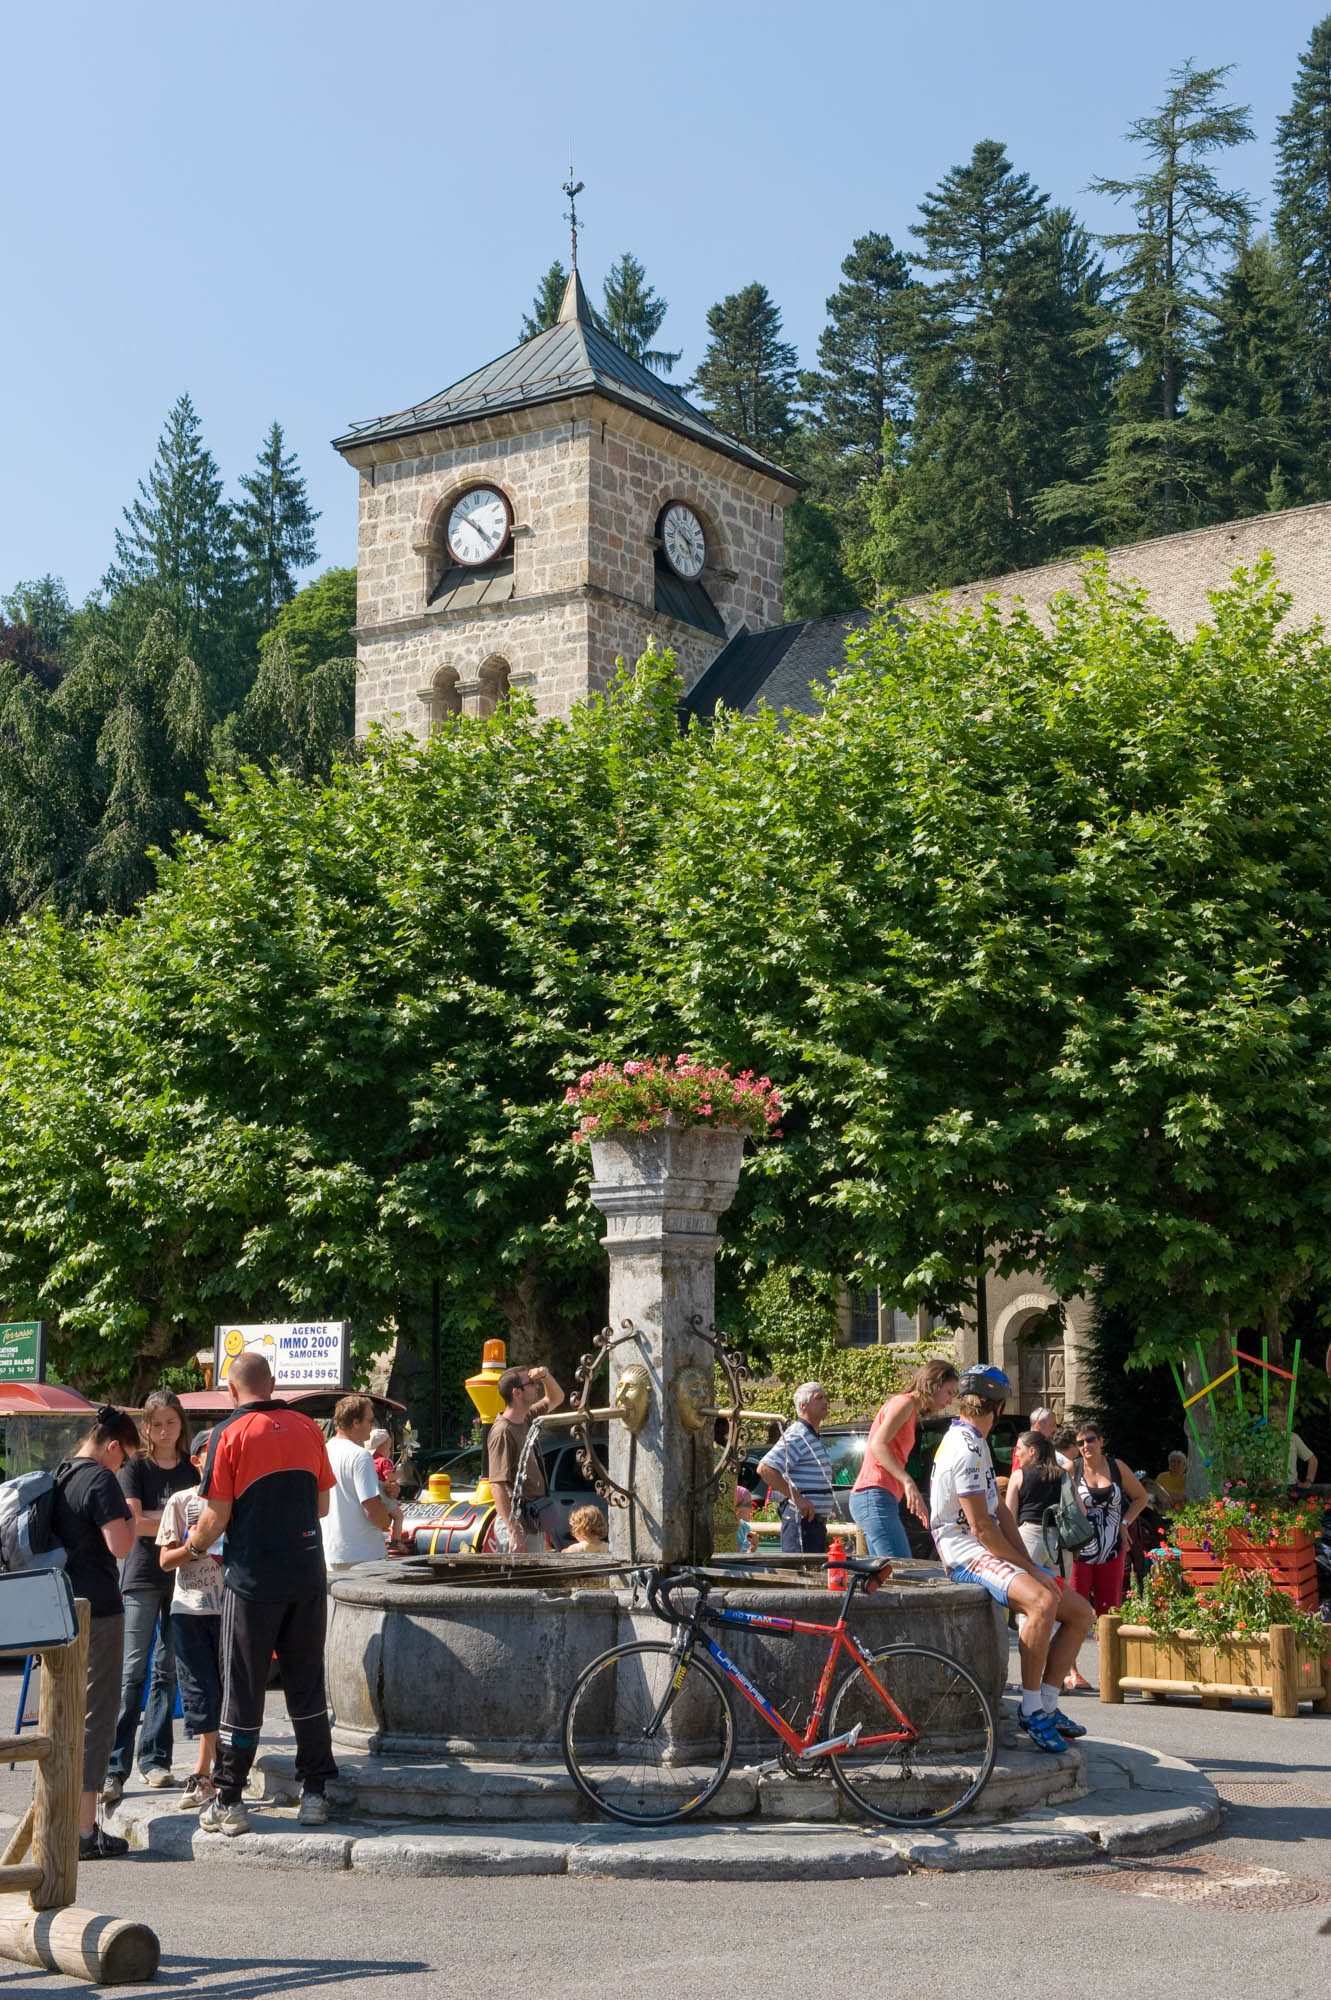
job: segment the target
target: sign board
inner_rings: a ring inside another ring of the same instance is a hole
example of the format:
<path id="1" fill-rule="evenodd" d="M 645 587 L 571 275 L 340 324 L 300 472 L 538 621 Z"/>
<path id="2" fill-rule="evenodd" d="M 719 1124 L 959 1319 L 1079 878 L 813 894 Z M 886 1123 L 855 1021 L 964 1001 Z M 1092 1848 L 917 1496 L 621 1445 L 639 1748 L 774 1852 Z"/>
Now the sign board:
<path id="1" fill-rule="evenodd" d="M 43 1382 L 45 1378 L 45 1324 L 39 1320 L 27 1322 L 0 1323 L 0 1382 Z"/>
<path id="2" fill-rule="evenodd" d="M 320 1322 L 255 1325 L 220 1325 L 215 1327 L 214 1386 L 224 1386 L 231 1364 L 239 1354 L 248 1350 L 262 1352 L 272 1370 L 276 1387 L 283 1389 L 312 1388 L 339 1389 L 346 1387 L 348 1356 L 347 1322 Z"/>

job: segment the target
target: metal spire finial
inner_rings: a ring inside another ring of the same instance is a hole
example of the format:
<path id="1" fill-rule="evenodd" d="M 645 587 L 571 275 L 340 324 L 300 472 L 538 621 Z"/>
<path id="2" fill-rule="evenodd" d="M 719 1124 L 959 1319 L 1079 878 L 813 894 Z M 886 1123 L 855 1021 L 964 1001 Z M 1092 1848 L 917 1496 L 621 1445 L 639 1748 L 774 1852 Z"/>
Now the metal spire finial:
<path id="1" fill-rule="evenodd" d="M 576 209 L 576 196 L 584 190 L 585 184 L 581 181 L 574 182 L 572 155 L 570 161 L 569 177 L 561 189 L 569 201 L 569 208 L 565 213 L 565 219 L 570 223 L 571 237 L 571 255 L 572 269 L 575 274 L 578 268 L 578 221 Z"/>

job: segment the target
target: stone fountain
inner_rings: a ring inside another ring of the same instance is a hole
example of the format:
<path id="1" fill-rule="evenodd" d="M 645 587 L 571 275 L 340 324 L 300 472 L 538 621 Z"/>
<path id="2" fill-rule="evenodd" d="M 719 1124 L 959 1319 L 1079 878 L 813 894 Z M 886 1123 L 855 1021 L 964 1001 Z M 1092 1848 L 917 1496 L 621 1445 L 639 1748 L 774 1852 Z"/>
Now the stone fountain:
<path id="1" fill-rule="evenodd" d="M 610 1323 L 599 1345 L 610 1376 L 608 1402 L 593 1409 L 587 1370 L 580 1405 L 556 1418 L 590 1443 L 592 1419 L 608 1418 L 610 1439 L 604 1482 L 610 1508 L 612 1553 L 620 1563 L 704 1561 L 711 1553 L 713 1495 L 739 1447 L 739 1375 L 712 1331 L 718 1220 L 736 1193 L 745 1140 L 739 1131 L 666 1127 L 593 1139 L 593 1201 L 606 1217 Z M 481 1565 L 463 1558 L 369 1565 L 334 1581 L 328 1664 L 335 1739 L 343 1748 L 384 1756 L 545 1763 L 558 1759 L 563 1704 L 580 1668 L 607 1646 L 663 1630 L 620 1578 L 608 1582 L 579 1558 L 512 1557 L 501 1572 L 503 1589 L 482 1578 Z M 921 1580 L 889 1585 L 857 1607 L 857 1628 L 873 1647 L 908 1639 L 961 1655 L 996 1700 L 1007 1676 L 1007 1634 L 996 1608 L 978 1587 L 953 1585 L 914 1564 Z M 812 1606 L 807 1582 L 789 1576 L 736 1582 L 726 1601 L 808 1617 Z M 745 1660 L 761 1679 L 780 1686 L 791 1674 L 790 1648 L 754 1634 Z M 771 1753 L 772 1737 L 747 1709 L 739 1717 L 739 1749 Z M 718 1457 L 713 1437 L 717 1412 L 727 1417 L 729 1449 Z M 731 1384 L 728 1399 L 714 1387 L 722 1377 Z"/>

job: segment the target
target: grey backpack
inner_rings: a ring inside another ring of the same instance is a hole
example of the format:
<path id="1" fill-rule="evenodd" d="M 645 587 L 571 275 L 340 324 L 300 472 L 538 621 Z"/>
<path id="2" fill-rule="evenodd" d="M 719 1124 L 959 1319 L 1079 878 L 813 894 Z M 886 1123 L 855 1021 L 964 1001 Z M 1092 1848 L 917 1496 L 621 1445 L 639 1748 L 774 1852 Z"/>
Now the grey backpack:
<path id="1" fill-rule="evenodd" d="M 53 1517 L 57 1478 L 51 1470 L 39 1470 L 15 1477 L 0 1484 L 0 1570 L 7 1572 L 65 1567 L 67 1551 L 54 1534 Z"/>

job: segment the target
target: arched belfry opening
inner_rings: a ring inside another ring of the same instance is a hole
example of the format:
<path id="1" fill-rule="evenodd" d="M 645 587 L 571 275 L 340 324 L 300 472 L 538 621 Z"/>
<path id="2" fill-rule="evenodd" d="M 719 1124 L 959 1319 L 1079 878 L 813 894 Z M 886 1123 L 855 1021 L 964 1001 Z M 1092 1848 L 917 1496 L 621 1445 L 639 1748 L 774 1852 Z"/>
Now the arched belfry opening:
<path id="1" fill-rule="evenodd" d="M 511 670 L 507 659 L 496 656 L 485 662 L 480 669 L 475 701 L 475 713 L 483 717 L 493 715 L 502 702 L 507 700 L 511 691 Z"/>

